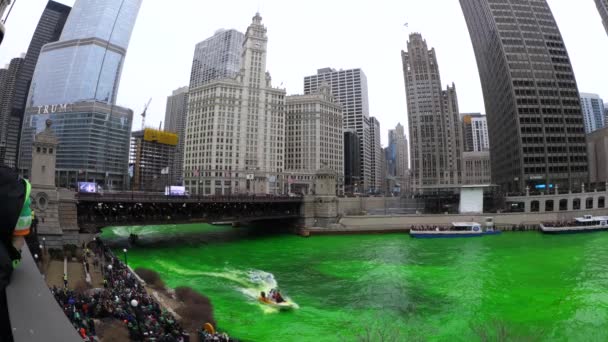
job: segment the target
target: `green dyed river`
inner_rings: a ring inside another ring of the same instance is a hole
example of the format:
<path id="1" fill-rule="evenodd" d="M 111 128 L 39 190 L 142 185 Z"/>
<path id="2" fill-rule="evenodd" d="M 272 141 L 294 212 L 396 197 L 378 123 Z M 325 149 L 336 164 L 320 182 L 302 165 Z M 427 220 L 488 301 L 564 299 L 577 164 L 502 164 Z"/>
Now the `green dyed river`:
<path id="1" fill-rule="evenodd" d="M 187 243 L 161 247 L 158 243 L 145 247 L 131 249 L 128 256 L 129 266 L 150 268 L 158 272 L 169 287 L 188 286 L 211 298 L 220 330 L 245 341 L 379 341 L 383 336 L 385 341 L 475 341 L 487 336 L 496 341 L 496 335 L 506 335 L 511 340 L 554 341 L 608 341 L 608 233 L 561 236 L 545 236 L 539 233 L 509 233 L 479 238 L 415 240 L 404 234 L 388 235 L 328 236 L 305 238 L 287 235 L 261 236 L 234 236 L 225 240 L 219 238 L 223 233 L 235 235 L 231 227 L 198 226 L 129 228 L 119 228 L 104 232 L 104 238 L 125 237 L 131 231 L 140 235 L 142 242 L 181 235 Z M 277 312 L 257 303 L 257 293 L 276 285 L 300 307 L 290 312 Z"/>

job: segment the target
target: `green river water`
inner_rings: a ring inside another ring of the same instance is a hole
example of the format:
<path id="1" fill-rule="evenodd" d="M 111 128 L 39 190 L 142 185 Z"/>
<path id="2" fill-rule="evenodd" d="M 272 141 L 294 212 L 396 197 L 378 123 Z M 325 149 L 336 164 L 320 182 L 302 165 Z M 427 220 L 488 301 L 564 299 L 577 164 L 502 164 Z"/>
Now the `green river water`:
<path id="1" fill-rule="evenodd" d="M 105 231 L 103 237 L 110 240 L 127 236 L 130 231 L 140 235 L 142 241 L 182 236 L 184 242 L 165 247 L 158 243 L 130 250 L 128 256 L 129 266 L 150 268 L 158 272 L 169 287 L 188 286 L 211 298 L 219 329 L 245 341 L 380 341 L 384 335 L 386 341 L 473 341 L 502 334 L 515 341 L 608 341 L 608 233 L 559 236 L 546 236 L 536 232 L 504 234 L 479 238 L 415 240 L 404 234 L 302 237 L 288 235 L 240 236 L 222 240 L 222 234 L 234 235 L 234 228 L 203 225 L 182 226 L 117 228 Z M 255 296 L 275 284 L 300 307 L 290 312 L 275 312 L 257 302 Z"/>

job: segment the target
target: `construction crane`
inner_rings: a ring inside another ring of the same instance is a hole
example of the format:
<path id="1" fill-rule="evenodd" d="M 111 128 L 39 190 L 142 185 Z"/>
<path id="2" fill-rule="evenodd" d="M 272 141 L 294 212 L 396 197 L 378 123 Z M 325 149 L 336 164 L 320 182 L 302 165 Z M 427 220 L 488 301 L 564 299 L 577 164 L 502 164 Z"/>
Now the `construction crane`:
<path id="1" fill-rule="evenodd" d="M 149 106 L 152 100 L 152 98 L 150 98 L 148 102 L 145 106 L 143 111 L 141 115 L 142 117 L 142 132 L 145 128 L 145 125 L 146 113 Z"/>

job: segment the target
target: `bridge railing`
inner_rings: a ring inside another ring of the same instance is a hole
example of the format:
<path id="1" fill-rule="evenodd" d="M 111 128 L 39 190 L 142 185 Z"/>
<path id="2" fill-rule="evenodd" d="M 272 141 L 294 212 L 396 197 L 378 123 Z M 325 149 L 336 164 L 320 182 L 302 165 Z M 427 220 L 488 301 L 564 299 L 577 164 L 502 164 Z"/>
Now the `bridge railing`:
<path id="1" fill-rule="evenodd" d="M 156 202 L 160 203 L 167 202 L 209 203 L 248 202 L 301 202 L 303 197 L 299 196 L 275 195 L 223 195 L 199 196 L 195 195 L 191 196 L 171 196 L 160 193 L 124 192 L 113 192 L 111 193 L 77 193 L 75 198 L 79 201 L 120 202 Z"/>

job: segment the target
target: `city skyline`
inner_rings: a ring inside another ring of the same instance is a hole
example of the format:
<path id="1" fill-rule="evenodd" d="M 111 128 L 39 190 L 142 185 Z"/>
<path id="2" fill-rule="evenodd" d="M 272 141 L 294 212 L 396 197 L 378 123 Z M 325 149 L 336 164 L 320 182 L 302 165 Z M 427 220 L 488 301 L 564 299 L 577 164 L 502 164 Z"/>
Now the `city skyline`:
<path id="1" fill-rule="evenodd" d="M 248 19 L 259 8 L 268 25 L 276 28 L 271 35 L 268 66 L 273 72 L 273 82 L 287 88 L 287 94 L 302 94 L 301 78 L 313 73 L 319 68 L 330 66 L 337 68 L 362 68 L 369 78 L 370 115 L 377 117 L 381 124 L 383 146 L 387 144 L 387 131 L 399 122 L 406 123 L 406 110 L 399 52 L 405 48 L 408 35 L 412 32 L 421 32 L 436 48 L 443 78 L 459 85 L 459 103 L 461 112 L 484 112 L 484 104 L 474 55 L 460 6 L 457 1 L 448 2 L 443 6 L 411 1 L 401 4 L 386 3 L 384 7 L 377 3 L 351 4 L 352 12 L 346 17 L 337 5 L 323 6 L 324 11 L 320 13 L 315 1 L 303 8 L 268 0 L 260 5 L 243 2 L 242 6 L 223 4 L 196 4 L 183 0 L 171 7 L 155 2 L 144 2 L 134 31 L 125 65 L 117 104 L 133 109 L 137 115 L 149 98 L 153 98 L 147 119 L 148 125 L 157 127 L 159 122 L 164 120 L 165 99 L 175 89 L 187 85 L 190 75 L 191 59 L 195 44 L 210 36 L 219 28 L 241 28 L 240 22 Z M 549 0 L 572 60 L 580 91 L 600 94 L 604 98 L 608 98 L 608 85 L 603 83 L 601 75 L 592 71 L 608 52 L 608 39 L 593 1 L 574 3 L 562 0 Z M 3 66 L 26 49 L 40 14 L 46 4 L 46 0 L 34 0 L 26 3 L 17 3 L 7 24 L 7 35 L 0 50 L 0 62 Z M 147 87 L 141 87 L 141 78 L 147 79 L 150 68 L 156 69 L 161 66 L 155 82 L 146 82 Z M 606 43 L 589 47 L 578 37 L 583 35 L 589 39 Z M 159 54 L 153 42 L 158 39 L 166 40 L 165 46 Z M 170 25 L 157 25 L 157 17 L 176 18 L 180 20 L 169 19 Z M 316 23 L 315 28 L 298 29 L 312 17 Z M 360 20 L 370 20 L 374 25 L 357 25 Z M 138 115 L 133 127 L 141 127 L 140 119 Z M 60 2 L 71 6 L 75 1 L 65 0 Z M 577 26 L 582 20 L 587 23 L 583 29 Z M 176 33 L 180 33 L 180 39 L 174 39 Z M 363 52 L 364 47 L 373 52 Z M 298 49 L 301 44 L 307 48 Z"/>

